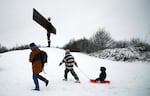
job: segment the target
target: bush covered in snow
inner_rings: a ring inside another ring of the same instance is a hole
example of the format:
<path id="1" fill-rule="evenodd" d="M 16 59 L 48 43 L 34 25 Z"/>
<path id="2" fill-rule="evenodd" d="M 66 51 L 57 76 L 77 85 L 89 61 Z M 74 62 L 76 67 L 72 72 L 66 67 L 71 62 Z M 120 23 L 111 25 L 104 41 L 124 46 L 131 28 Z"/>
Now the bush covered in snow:
<path id="1" fill-rule="evenodd" d="M 122 48 L 108 49 L 103 50 L 95 52 L 90 54 L 92 56 L 98 57 L 104 59 L 108 59 L 118 61 L 129 61 L 129 62 L 138 60 L 139 62 L 139 60 L 142 61 L 150 61 L 150 52 L 144 51 L 146 49 L 143 47 L 131 47 L 127 48 Z"/>

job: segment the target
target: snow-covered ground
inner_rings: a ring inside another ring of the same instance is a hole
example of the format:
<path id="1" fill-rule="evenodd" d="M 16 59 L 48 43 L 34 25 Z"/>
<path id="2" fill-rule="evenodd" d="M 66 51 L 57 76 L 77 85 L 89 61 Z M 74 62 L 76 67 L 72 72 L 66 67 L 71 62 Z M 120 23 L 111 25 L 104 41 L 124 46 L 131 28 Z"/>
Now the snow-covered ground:
<path id="1" fill-rule="evenodd" d="M 43 48 L 48 54 L 48 63 L 45 67 L 45 69 L 46 75 L 42 72 L 41 74 L 49 79 L 49 84 L 47 88 L 43 82 L 39 82 L 40 84 L 40 89 L 42 89 L 38 92 L 30 90 L 34 88 L 32 77 L 31 63 L 28 61 L 30 50 L 18 51 L 14 51 L 1 54 L 0 55 L 0 62 L 1 60 L 0 67 L 0 96 L 150 96 L 150 76 L 149 78 L 150 70 L 150 63 L 141 61 L 129 63 L 125 62 L 117 62 L 108 60 L 100 59 L 93 57 L 80 53 L 76 53 L 72 52 L 73 55 L 78 64 L 79 68 L 74 68 L 80 79 L 81 83 L 79 84 L 73 82 L 75 81 L 73 77 L 69 74 L 68 79 L 70 79 L 66 82 L 67 81 L 62 81 L 64 73 L 64 65 L 60 66 L 58 66 L 64 55 L 64 51 L 59 49 L 51 48 Z M 104 66 L 108 69 L 106 70 L 107 74 L 107 80 L 109 80 L 112 82 L 109 84 L 93 84 L 89 82 L 89 78 L 94 78 L 98 77 L 99 73 L 99 68 L 100 66 Z"/>

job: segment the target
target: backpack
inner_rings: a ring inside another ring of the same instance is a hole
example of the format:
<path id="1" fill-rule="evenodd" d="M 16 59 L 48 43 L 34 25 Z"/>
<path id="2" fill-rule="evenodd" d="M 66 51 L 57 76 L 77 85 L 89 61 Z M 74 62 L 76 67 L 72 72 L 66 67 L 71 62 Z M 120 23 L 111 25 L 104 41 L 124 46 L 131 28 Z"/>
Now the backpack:
<path id="1" fill-rule="evenodd" d="M 47 63 L 47 60 L 48 56 L 46 52 L 42 50 L 40 52 L 41 56 L 42 66 L 43 69 L 45 63 Z"/>

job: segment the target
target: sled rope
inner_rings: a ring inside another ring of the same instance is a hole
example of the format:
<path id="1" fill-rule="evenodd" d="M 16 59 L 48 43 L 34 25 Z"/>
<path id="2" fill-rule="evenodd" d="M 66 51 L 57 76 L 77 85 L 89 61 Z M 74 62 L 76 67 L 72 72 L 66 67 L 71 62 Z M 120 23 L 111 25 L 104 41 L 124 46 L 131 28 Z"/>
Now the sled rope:
<path id="1" fill-rule="evenodd" d="M 84 72 L 78 67 L 79 71 L 88 79 L 90 79 L 86 73 Z"/>

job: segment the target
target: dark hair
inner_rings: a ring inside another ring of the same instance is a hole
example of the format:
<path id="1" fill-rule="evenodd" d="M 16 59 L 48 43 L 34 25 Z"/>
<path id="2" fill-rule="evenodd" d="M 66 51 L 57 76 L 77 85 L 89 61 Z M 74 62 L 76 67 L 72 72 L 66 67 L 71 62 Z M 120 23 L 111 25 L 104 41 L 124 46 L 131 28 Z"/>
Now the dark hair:
<path id="1" fill-rule="evenodd" d="M 49 17 L 48 20 L 49 21 L 52 19 Z"/>

